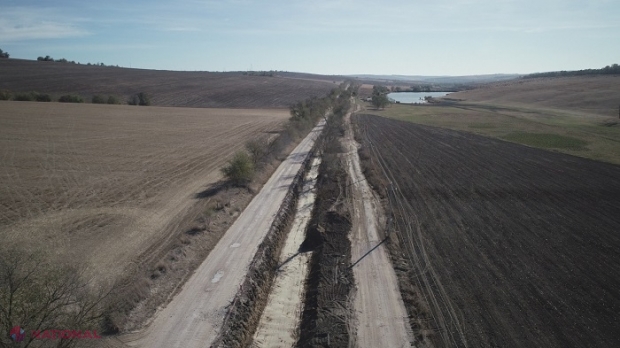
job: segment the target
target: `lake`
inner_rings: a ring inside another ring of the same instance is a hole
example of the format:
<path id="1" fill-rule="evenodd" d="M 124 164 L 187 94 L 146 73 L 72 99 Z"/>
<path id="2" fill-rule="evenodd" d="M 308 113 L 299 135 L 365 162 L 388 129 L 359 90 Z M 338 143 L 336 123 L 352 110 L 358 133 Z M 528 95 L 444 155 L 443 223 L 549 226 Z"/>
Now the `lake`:
<path id="1" fill-rule="evenodd" d="M 412 103 L 427 103 L 424 99 L 425 96 L 431 96 L 436 98 L 445 96 L 452 92 L 399 92 L 395 93 L 388 93 L 387 97 L 401 103 L 411 104 Z"/>

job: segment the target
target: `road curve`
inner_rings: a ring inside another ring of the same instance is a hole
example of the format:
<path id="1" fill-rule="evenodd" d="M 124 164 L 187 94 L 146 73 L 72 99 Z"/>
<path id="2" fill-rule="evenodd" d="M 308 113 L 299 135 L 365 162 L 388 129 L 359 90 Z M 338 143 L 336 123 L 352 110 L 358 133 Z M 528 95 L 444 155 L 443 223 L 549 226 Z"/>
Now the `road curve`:
<path id="1" fill-rule="evenodd" d="M 274 174 L 250 203 L 187 282 L 177 296 L 164 308 L 158 312 L 149 327 L 143 331 L 124 336 L 119 339 L 131 347 L 160 348 L 186 347 L 209 347 L 220 331 L 227 309 L 245 278 L 250 264 L 261 242 L 267 234 L 295 176 L 301 169 L 323 127 L 322 120 L 276 170 Z"/>

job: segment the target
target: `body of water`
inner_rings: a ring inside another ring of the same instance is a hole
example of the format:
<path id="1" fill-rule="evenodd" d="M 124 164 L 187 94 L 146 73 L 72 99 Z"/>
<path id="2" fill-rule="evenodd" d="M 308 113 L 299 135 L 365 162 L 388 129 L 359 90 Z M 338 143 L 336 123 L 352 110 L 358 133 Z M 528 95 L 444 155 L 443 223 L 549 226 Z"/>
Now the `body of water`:
<path id="1" fill-rule="evenodd" d="M 425 96 L 429 96 L 437 98 L 438 97 L 442 97 L 452 92 L 398 92 L 396 93 L 390 93 L 386 96 L 391 99 L 401 103 L 411 104 L 416 103 L 427 103 L 424 99 Z"/>

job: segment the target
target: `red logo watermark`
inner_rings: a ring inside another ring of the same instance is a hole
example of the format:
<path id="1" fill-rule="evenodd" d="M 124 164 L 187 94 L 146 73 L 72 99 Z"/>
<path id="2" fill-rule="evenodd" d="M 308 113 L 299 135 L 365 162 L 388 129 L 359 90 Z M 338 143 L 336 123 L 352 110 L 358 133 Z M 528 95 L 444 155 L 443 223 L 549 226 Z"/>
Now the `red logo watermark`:
<path id="1" fill-rule="evenodd" d="M 41 340 L 49 340 L 72 339 L 101 339 L 102 337 L 98 334 L 96 330 L 37 330 L 31 332 L 31 338 Z M 24 329 L 19 326 L 16 326 L 11 329 L 9 334 L 12 340 L 16 342 L 22 342 L 25 338 L 26 335 Z"/>
<path id="2" fill-rule="evenodd" d="M 19 326 L 14 326 L 10 331 L 10 336 L 13 341 L 17 342 L 21 342 L 24 340 L 25 336 L 25 331 Z"/>

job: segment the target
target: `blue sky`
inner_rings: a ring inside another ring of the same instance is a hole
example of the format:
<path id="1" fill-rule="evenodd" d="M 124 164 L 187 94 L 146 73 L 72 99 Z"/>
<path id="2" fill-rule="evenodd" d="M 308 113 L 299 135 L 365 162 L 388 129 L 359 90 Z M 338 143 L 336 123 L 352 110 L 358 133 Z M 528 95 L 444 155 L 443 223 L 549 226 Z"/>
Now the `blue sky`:
<path id="1" fill-rule="evenodd" d="M 526 73 L 543 71 L 597 68 L 620 61 L 620 0 L 574 0 L 411 0 L 407 1 L 289 0 L 258 1 L 240 0 L 117 1 L 29 0 L 0 0 L 0 48 L 17 58 L 33 59 L 44 55 L 83 62 L 101 62 L 114 65 L 173 70 L 281 70 L 331 74 L 465 75 L 495 73 Z"/>

